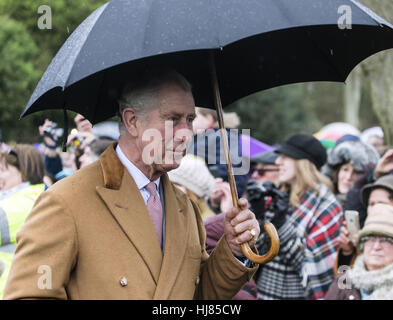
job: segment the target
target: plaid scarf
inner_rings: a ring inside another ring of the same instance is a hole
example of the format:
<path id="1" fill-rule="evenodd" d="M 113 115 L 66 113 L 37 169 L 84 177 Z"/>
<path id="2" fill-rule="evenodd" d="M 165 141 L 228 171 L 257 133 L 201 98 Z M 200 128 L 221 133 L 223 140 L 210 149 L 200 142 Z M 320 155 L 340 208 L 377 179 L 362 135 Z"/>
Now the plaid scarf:
<path id="1" fill-rule="evenodd" d="M 280 250 L 278 254 L 271 262 L 260 266 L 256 279 L 259 299 L 322 299 L 326 293 L 334 276 L 333 268 L 336 254 L 335 240 L 338 236 L 342 220 L 342 208 L 328 188 L 323 185 L 318 185 L 318 192 L 308 189 L 300 200 L 300 205 L 288 216 L 286 221 L 278 230 L 280 241 Z M 263 252 L 268 237 L 263 231 L 257 242 L 257 247 Z"/>

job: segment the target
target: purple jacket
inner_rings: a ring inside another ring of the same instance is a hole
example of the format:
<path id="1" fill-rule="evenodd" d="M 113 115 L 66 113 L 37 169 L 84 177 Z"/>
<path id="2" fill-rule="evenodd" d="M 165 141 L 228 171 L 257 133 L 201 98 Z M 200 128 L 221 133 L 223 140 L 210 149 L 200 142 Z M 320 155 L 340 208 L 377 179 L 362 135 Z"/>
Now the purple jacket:
<path id="1" fill-rule="evenodd" d="M 343 273 L 336 275 L 332 283 L 329 288 L 327 293 L 324 298 L 326 300 L 361 300 L 361 296 L 359 290 L 353 287 L 350 289 L 340 289 L 339 285 L 340 279 L 343 275 Z"/>
<path id="2" fill-rule="evenodd" d="M 206 218 L 204 221 L 206 232 L 206 250 L 209 255 L 212 252 L 216 245 L 218 241 L 224 233 L 224 225 L 223 220 L 224 222 L 225 213 L 221 213 L 214 216 Z M 246 283 L 236 296 L 232 299 L 237 300 L 257 300 L 257 288 L 254 280 L 252 279 L 247 283 Z"/>

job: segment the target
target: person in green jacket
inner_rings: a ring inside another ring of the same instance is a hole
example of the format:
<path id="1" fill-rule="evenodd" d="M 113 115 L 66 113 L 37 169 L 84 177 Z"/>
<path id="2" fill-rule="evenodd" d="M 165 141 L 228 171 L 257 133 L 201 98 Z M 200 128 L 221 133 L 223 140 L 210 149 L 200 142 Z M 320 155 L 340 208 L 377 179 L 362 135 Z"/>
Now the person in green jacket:
<path id="1" fill-rule="evenodd" d="M 7 152 L 0 153 L 0 259 L 3 263 L 3 271 L 0 277 L 0 297 L 2 297 L 9 270 L 11 265 L 12 259 L 16 246 L 16 235 L 30 212 L 36 199 L 45 189 L 43 182 L 45 167 L 41 154 L 32 145 L 22 144 L 16 145 Z"/>

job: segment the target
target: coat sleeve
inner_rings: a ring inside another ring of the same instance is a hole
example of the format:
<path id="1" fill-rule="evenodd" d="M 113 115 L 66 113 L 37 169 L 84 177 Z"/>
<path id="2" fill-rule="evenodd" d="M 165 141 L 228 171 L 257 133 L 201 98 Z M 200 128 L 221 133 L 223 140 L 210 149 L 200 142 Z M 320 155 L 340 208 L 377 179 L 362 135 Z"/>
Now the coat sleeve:
<path id="1" fill-rule="evenodd" d="M 17 235 L 17 246 L 6 285 L 3 299 L 67 299 L 67 293 L 66 288 L 69 281 L 70 274 L 76 263 L 77 257 L 77 243 L 76 228 L 74 220 L 67 211 L 63 201 L 58 195 L 52 194 L 50 190 L 46 190 L 38 199 L 32 211 L 27 218 L 24 224 Z"/>
<path id="2" fill-rule="evenodd" d="M 198 210 L 198 209 L 192 201 L 197 220 L 202 250 L 203 250 L 200 277 L 200 281 L 196 288 L 195 297 L 197 299 L 210 300 L 228 300 L 233 298 L 243 286 L 246 283 L 251 279 L 258 268 L 257 264 L 251 268 L 247 268 L 236 259 L 229 247 L 224 236 L 221 237 L 211 255 L 209 256 L 206 251 L 205 244 L 206 234 L 203 222 Z"/>

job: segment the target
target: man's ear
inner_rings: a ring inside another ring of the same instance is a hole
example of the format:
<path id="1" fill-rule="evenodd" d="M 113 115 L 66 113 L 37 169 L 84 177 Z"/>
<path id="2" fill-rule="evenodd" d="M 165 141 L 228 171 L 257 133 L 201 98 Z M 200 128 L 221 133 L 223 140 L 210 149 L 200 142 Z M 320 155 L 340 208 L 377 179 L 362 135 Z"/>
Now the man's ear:
<path id="1" fill-rule="evenodd" d="M 125 108 L 122 113 L 122 117 L 123 123 L 125 128 L 128 133 L 135 137 L 138 135 L 137 125 L 138 117 L 136 114 L 135 110 L 132 108 Z"/>

